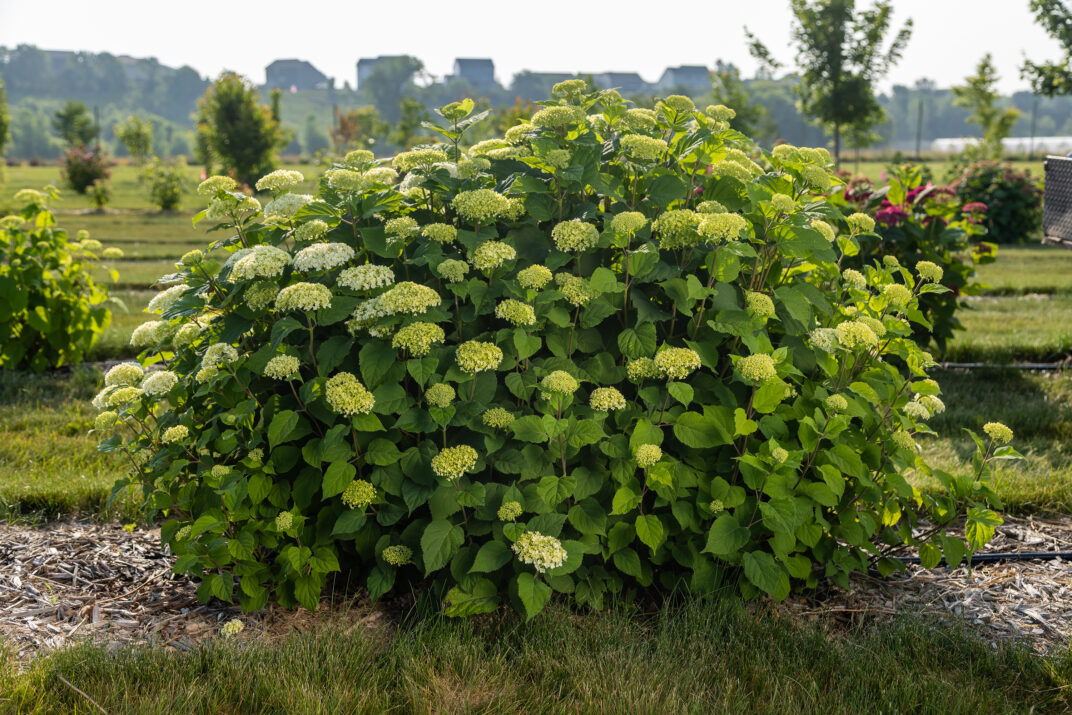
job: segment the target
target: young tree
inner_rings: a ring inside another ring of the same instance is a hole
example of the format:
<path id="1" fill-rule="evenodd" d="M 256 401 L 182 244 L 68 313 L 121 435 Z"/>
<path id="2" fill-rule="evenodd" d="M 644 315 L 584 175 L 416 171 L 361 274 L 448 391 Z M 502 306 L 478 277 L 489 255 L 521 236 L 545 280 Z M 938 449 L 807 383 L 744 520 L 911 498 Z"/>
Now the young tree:
<path id="1" fill-rule="evenodd" d="M 396 122 L 400 116 L 400 103 L 406 89 L 411 83 L 415 74 L 423 69 L 423 63 L 415 57 L 403 56 L 384 58 L 375 65 L 368 77 L 362 81 L 362 89 L 367 90 L 380 114 L 389 122 Z"/>
<path id="2" fill-rule="evenodd" d="M 71 147 L 76 147 L 91 144 L 97 135 L 97 129 L 85 105 L 79 101 L 67 101 L 63 108 L 56 112 L 53 117 L 52 124 L 55 133 L 59 136 Z"/>
<path id="3" fill-rule="evenodd" d="M 855 0 L 789 0 L 795 20 L 792 36 L 797 52 L 797 63 L 801 69 L 801 81 L 797 88 L 803 112 L 815 122 L 830 128 L 834 138 L 834 159 L 840 165 L 842 127 L 852 126 L 854 135 L 860 136 L 862 128 L 870 128 L 881 122 L 884 116 L 875 97 L 874 86 L 900 58 L 911 35 L 912 21 L 908 20 L 896 34 L 887 49 L 883 50 L 884 41 L 891 28 L 893 8 L 891 0 L 878 0 L 872 9 L 856 11 Z M 753 55 L 770 58 L 770 52 L 749 32 Z"/>
<path id="4" fill-rule="evenodd" d="M 418 137 L 422 124 L 430 119 L 429 114 L 422 103 L 412 98 L 403 98 L 400 103 L 400 118 L 388 136 L 388 140 L 403 150 L 410 148 Z"/>
<path id="5" fill-rule="evenodd" d="M 304 130 L 303 142 L 305 152 L 313 154 L 330 148 L 331 143 L 324 129 L 319 123 L 313 114 L 307 115 Z"/>
<path id="6" fill-rule="evenodd" d="M 122 123 L 118 123 L 115 127 L 115 133 L 126 148 L 128 152 L 138 166 L 143 165 L 153 152 L 153 126 L 151 121 L 145 120 L 136 115 L 132 115 Z"/>
<path id="7" fill-rule="evenodd" d="M 967 77 L 964 85 L 951 87 L 954 96 L 953 103 L 972 112 L 965 120 L 979 125 L 982 130 L 982 140 L 979 145 L 966 147 L 962 158 L 967 162 L 982 159 L 1000 159 L 1002 155 L 1002 140 L 1010 135 L 1020 113 L 1017 109 L 1011 107 L 1003 108 L 998 103 L 1000 95 L 996 88 L 999 79 L 992 62 L 992 56 L 988 53 L 982 59 L 977 66 L 975 75 Z"/>
<path id="8" fill-rule="evenodd" d="M 380 119 L 379 113 L 376 107 L 369 105 L 342 112 L 336 106 L 335 111 L 335 125 L 331 130 L 331 139 L 336 151 L 340 153 L 350 149 L 359 148 L 369 149 L 376 143 L 376 138 L 387 132 L 390 128 L 388 124 Z"/>
<path id="9" fill-rule="evenodd" d="M 1049 98 L 1059 95 L 1072 94 L 1072 10 L 1060 0 L 1030 0 L 1030 7 L 1039 22 L 1050 36 L 1059 42 L 1064 49 L 1064 56 L 1060 62 L 1045 62 L 1038 64 L 1026 59 L 1021 69 L 1021 77 L 1031 82 L 1033 91 Z"/>
<path id="10" fill-rule="evenodd" d="M 234 72 L 223 72 L 198 102 L 197 129 L 199 137 L 199 158 L 204 164 L 209 156 L 221 164 L 224 170 L 233 173 L 235 179 L 244 184 L 251 185 L 260 177 L 274 169 L 276 153 L 286 142 L 281 126 L 269 107 L 259 104 L 257 91 L 248 80 Z"/>
<path id="11" fill-rule="evenodd" d="M 8 135 L 11 122 L 11 118 L 7 108 L 6 90 L 1 76 L 0 79 L 0 156 L 3 155 Z"/>

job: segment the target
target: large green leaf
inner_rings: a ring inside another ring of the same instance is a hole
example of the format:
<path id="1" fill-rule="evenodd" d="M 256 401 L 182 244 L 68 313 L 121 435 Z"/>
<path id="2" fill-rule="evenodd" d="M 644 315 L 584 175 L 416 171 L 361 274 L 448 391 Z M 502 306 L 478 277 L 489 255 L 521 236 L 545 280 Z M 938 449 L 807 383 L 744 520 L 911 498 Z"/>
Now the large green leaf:
<path id="1" fill-rule="evenodd" d="M 470 573 L 487 572 L 495 572 L 514 558 L 511 549 L 502 542 L 493 540 L 487 542 L 481 546 L 470 569 Z"/>
<path id="2" fill-rule="evenodd" d="M 665 531 L 662 523 L 659 518 L 653 515 L 638 515 L 635 521 L 635 529 L 639 540 L 654 550 L 658 549 L 665 539 Z"/>
<path id="3" fill-rule="evenodd" d="M 522 606 L 526 620 L 530 620 L 538 614 L 547 604 L 552 594 L 551 588 L 527 571 L 518 575 L 512 583 L 514 593 Z"/>
<path id="4" fill-rule="evenodd" d="M 776 561 L 772 555 L 762 551 L 746 552 L 743 559 L 745 575 L 751 583 L 776 600 L 783 600 L 790 594 L 790 583 L 788 574 L 784 566 Z"/>
<path id="5" fill-rule="evenodd" d="M 493 582 L 485 578 L 481 578 L 476 580 L 468 590 L 456 585 L 450 589 L 444 598 L 444 613 L 450 617 L 461 617 L 493 612 L 497 609 L 499 602 L 498 590 Z"/>
<path id="6" fill-rule="evenodd" d="M 749 542 L 751 537 L 748 529 L 740 525 L 734 516 L 725 512 L 718 516 L 709 530 L 707 543 L 703 551 L 720 556 L 727 556 L 736 553 Z"/>
<path id="7" fill-rule="evenodd" d="M 464 541 L 464 532 L 460 526 L 455 525 L 446 519 L 434 519 L 425 528 L 420 542 L 426 575 L 443 568 L 447 564 Z"/>

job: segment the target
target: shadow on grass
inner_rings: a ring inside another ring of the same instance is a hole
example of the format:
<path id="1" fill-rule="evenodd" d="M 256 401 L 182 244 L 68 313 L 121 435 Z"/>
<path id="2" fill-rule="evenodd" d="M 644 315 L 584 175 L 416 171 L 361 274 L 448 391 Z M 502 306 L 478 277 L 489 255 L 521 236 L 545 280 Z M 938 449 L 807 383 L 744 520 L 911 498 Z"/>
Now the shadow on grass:
<path id="1" fill-rule="evenodd" d="M 216 641 L 186 654 L 159 648 L 125 648 L 111 653 L 104 647 L 83 645 L 40 658 L 21 676 L 0 656 L 0 692 L 8 692 L 8 705 L 18 712 L 89 710 L 88 702 L 59 679 L 76 686 L 108 712 L 427 712 L 800 712 L 804 713 L 1065 711 L 1070 705 L 1068 686 L 1072 670 L 1067 655 L 1045 660 L 1016 645 L 995 648 L 964 628 L 939 627 L 906 617 L 836 632 L 817 623 L 796 623 L 764 607 L 745 608 L 733 598 L 688 600 L 645 618 L 623 608 L 584 616 L 556 606 L 527 624 L 508 614 L 456 621 L 436 616 L 419 618 L 393 629 L 344 631 L 331 625 L 273 643 Z"/>

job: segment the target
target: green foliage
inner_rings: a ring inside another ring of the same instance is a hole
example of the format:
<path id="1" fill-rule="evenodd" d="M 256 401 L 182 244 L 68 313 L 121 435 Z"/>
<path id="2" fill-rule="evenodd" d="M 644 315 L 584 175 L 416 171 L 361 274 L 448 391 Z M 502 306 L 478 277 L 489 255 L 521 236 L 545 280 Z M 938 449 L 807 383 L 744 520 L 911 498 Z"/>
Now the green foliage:
<path id="1" fill-rule="evenodd" d="M 729 120 L 732 128 L 765 144 L 771 144 L 777 135 L 777 126 L 766 107 L 752 98 L 742 82 L 739 69 L 731 64 L 716 71 L 712 77 L 712 92 L 714 102 L 734 109 L 736 115 Z"/>
<path id="2" fill-rule="evenodd" d="M 1001 107 L 998 103 L 1000 96 L 996 88 L 999 79 L 992 62 L 992 55 L 987 52 L 976 67 L 976 74 L 966 78 L 964 85 L 952 87 L 954 105 L 965 108 L 970 114 L 965 121 L 979 125 L 982 131 L 982 139 L 979 143 L 967 146 L 959 159 L 960 166 L 979 160 L 996 160 L 1001 158 L 1003 154 L 1002 141 L 1011 135 L 1013 127 L 1020 116 L 1020 111 L 1012 107 Z"/>
<path id="3" fill-rule="evenodd" d="M 94 143 L 98 133 L 98 129 L 84 104 L 79 101 L 67 101 L 63 107 L 54 114 L 52 121 L 53 131 L 67 143 L 68 147 L 74 148 Z"/>
<path id="4" fill-rule="evenodd" d="M 980 214 L 964 211 L 965 199 L 955 196 L 951 188 L 924 183 L 922 167 L 907 165 L 891 170 L 892 177 L 888 185 L 877 192 L 859 185 L 843 194 L 846 212 L 863 211 L 876 219 L 875 232 L 859 238 L 859 253 L 846 258 L 842 266 L 862 269 L 877 260 L 893 260 L 902 266 L 915 267 L 922 261 L 930 261 L 942 270 L 940 284 L 947 290 L 923 292 L 918 298 L 920 311 L 926 321 L 913 324 L 913 333 L 917 342 L 926 346 L 932 339 L 942 353 L 955 332 L 964 328 L 956 317 L 960 296 L 979 293 L 979 285 L 972 283 L 977 265 L 994 262 L 997 255 L 997 245 L 979 240 L 988 233 L 978 222 Z"/>
<path id="5" fill-rule="evenodd" d="M 89 187 L 88 193 L 95 208 L 99 211 L 103 211 L 104 208 L 111 199 L 111 191 L 107 179 L 95 179 Z"/>
<path id="6" fill-rule="evenodd" d="M 976 202 L 986 204 L 984 224 L 993 240 L 1003 243 L 1023 243 L 1038 235 L 1042 227 L 1042 205 L 1043 193 L 1038 180 L 1032 177 L 1029 171 L 1020 171 L 1007 164 L 982 160 L 966 168 L 954 184 L 958 199 L 964 203 Z"/>
<path id="7" fill-rule="evenodd" d="M 797 88 L 804 114 L 819 124 L 833 128 L 835 161 L 840 159 L 841 133 L 843 125 L 851 128 L 851 137 L 858 139 L 869 134 L 869 129 L 884 120 L 884 112 L 876 100 L 874 86 L 900 58 L 911 35 L 912 21 L 908 19 L 886 50 L 881 47 L 891 27 L 893 7 L 889 0 L 879 0 L 872 8 L 855 12 L 855 0 L 790 0 L 795 22 L 792 35 L 802 79 Z M 754 54 L 771 66 L 770 53 L 750 34 Z"/>
<path id="8" fill-rule="evenodd" d="M 166 514 L 161 533 L 177 558 L 176 570 L 201 580 L 199 593 L 259 609 L 270 599 L 313 608 L 330 572 L 353 568 L 375 598 L 428 579 L 440 589 L 448 615 L 480 614 L 507 602 L 530 619 L 558 592 L 594 609 L 647 587 L 708 592 L 735 582 L 744 596 L 785 597 L 794 586 L 840 583 L 875 559 L 885 574 L 897 567 L 888 550 L 918 543 L 922 518 L 949 558 L 970 548 L 945 531 L 961 512 L 997 505 L 984 476 L 963 483 L 921 461 L 913 437 L 943 405 L 923 370 L 934 363 L 911 338 L 910 322 L 924 323 L 917 296 L 946 290 L 899 266 L 869 265 L 862 284 L 839 271 L 841 252 L 859 252 L 859 226 L 846 230 L 839 209 L 824 198 L 832 182 L 827 151 L 780 146 L 771 155 L 682 97 L 668 97 L 649 112 L 630 110 L 615 91 L 591 93 L 577 80 L 561 83 L 530 122 L 459 154 L 474 105 L 469 100 L 442 107 L 444 143 L 398 155 L 392 172 L 356 152 L 324 175 L 314 199 L 289 192 L 303 177 L 278 171 L 257 183 L 277 195 L 263 209 L 225 177 L 212 177 L 198 190 L 212 201 L 199 217 L 227 230 L 215 245 L 232 254 L 221 262 L 191 254 L 150 309 L 162 315 L 132 336 L 145 364 L 167 361 L 167 369 L 145 377 L 115 375 L 96 402 L 109 410 L 100 449 L 129 454 L 149 512 Z M 904 478 L 911 468 L 932 476 L 946 491 L 921 495 Z"/>
<path id="9" fill-rule="evenodd" d="M 144 168 L 142 175 L 148 186 L 150 199 L 154 205 L 163 211 L 175 210 L 180 208 L 183 194 L 188 190 L 190 181 L 186 178 L 187 168 L 185 161 L 179 159 L 171 161 L 164 161 L 154 157 Z"/>
<path id="10" fill-rule="evenodd" d="M 110 313 L 103 305 L 107 298 L 106 291 L 92 280 L 90 272 L 102 247 L 99 242 L 80 235 L 77 243 L 69 242 L 67 231 L 57 227 L 52 215 L 46 207 L 48 195 L 37 191 L 23 190 L 15 195 L 15 204 L 23 207 L 18 214 L 0 219 L 0 369 L 30 369 L 38 372 L 61 365 L 79 362 L 110 321 Z"/>
<path id="11" fill-rule="evenodd" d="M 140 165 L 146 162 L 152 154 L 153 140 L 153 125 L 151 121 L 147 121 L 136 115 L 133 115 L 115 126 L 115 134 L 126 148 L 132 158 Z"/>
<path id="12" fill-rule="evenodd" d="M 1030 0 L 1030 7 L 1036 18 L 1049 35 L 1061 45 L 1064 51 L 1064 57 L 1056 62 L 1035 63 L 1026 59 L 1021 69 L 1021 77 L 1031 82 L 1034 93 L 1049 97 L 1072 94 L 1072 10 L 1060 0 Z"/>
<path id="13" fill-rule="evenodd" d="M 106 180 L 111 176 L 107 161 L 99 147 L 88 147 L 84 145 L 77 145 L 65 151 L 61 173 L 66 184 L 78 194 L 84 195 L 94 188 L 95 182 Z"/>
<path id="14" fill-rule="evenodd" d="M 277 118 L 269 107 L 261 106 L 256 88 L 243 77 L 233 72 L 223 72 L 198 102 L 197 125 L 198 140 L 197 145 L 199 160 L 207 166 L 217 163 L 226 171 L 232 173 L 240 183 L 249 185 L 259 176 L 274 168 L 275 154 L 290 140 L 284 134 Z"/>
<path id="15" fill-rule="evenodd" d="M 6 89 L 2 77 L 0 77 L 0 156 L 4 155 L 4 148 L 7 142 L 11 121 L 11 116 L 8 111 Z"/>

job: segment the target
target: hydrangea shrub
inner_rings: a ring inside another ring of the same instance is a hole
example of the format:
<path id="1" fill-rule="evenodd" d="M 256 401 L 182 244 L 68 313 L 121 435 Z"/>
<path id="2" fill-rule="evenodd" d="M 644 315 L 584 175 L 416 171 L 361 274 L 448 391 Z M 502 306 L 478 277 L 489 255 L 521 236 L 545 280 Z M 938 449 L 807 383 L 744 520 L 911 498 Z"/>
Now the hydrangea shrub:
<path id="1" fill-rule="evenodd" d="M 980 286 L 972 282 L 976 265 L 990 263 L 997 259 L 997 243 L 981 240 L 987 237 L 986 218 L 987 206 L 976 202 L 965 203 L 952 187 L 938 186 L 924 180 L 921 166 L 905 165 L 893 169 L 889 183 L 877 190 L 867 181 L 854 181 L 843 191 L 831 197 L 850 215 L 859 211 L 872 219 L 871 230 L 860 235 L 856 244 L 842 243 L 845 256 L 841 267 L 861 269 L 879 259 L 909 266 L 927 265 L 936 267 L 932 281 L 949 289 L 941 292 L 929 292 L 919 296 L 918 307 L 924 319 L 913 324 L 913 334 L 917 342 L 926 346 L 932 341 L 942 352 L 956 331 L 963 328 L 956 314 L 961 296 L 977 294 Z"/>
<path id="2" fill-rule="evenodd" d="M 29 369 L 37 372 L 80 361 L 109 323 L 111 314 L 105 305 L 108 293 L 91 278 L 90 269 L 101 259 L 109 260 L 123 256 L 119 248 L 105 248 L 85 231 L 79 231 L 75 241 L 70 240 L 67 231 L 58 227 L 46 204 L 56 194 L 24 188 L 13 195 L 15 205 L 21 207 L 17 213 L 0 218 L 0 369 Z M 54 188 L 46 186 L 46 191 L 56 192 Z"/>
<path id="3" fill-rule="evenodd" d="M 953 562 L 985 541 L 997 517 L 985 477 L 963 480 L 929 468 L 919 459 L 915 437 L 942 407 L 938 385 L 923 373 L 933 360 L 910 338 L 920 295 L 946 291 L 925 269 L 877 264 L 842 273 L 840 251 L 866 228 L 823 198 L 832 183 L 827 152 L 783 146 L 768 155 L 726 124 L 733 111 L 717 105 L 700 112 L 687 97 L 669 96 L 652 110 L 631 108 L 614 92 L 590 93 L 581 81 L 569 81 L 525 124 L 463 151 L 470 102 L 442 107 L 444 144 L 417 148 L 384 163 L 359 150 L 325 173 L 314 196 L 292 193 L 302 176 L 279 170 L 258 181 L 264 205 L 221 176 L 201 185 L 210 205 L 199 217 L 228 229 L 217 245 L 231 252 L 221 264 L 194 250 L 151 308 L 161 315 L 133 336 L 142 360 L 109 374 L 98 400 L 103 450 L 125 451 L 151 512 L 163 514 L 162 537 L 177 557 L 176 570 L 201 580 L 199 593 L 259 609 L 270 599 L 314 608 L 328 573 L 346 568 L 357 574 L 373 598 L 426 581 L 441 589 L 450 616 L 488 612 L 508 602 L 531 618 L 556 592 L 592 608 L 650 587 L 710 592 L 732 577 L 745 596 L 786 597 L 793 584 L 842 583 L 874 560 L 885 573 L 896 567 L 889 549 L 919 544 L 921 519 L 933 524 L 929 543 Z M 921 494 L 906 477 L 913 468 L 935 474 L 946 493 Z M 967 508 L 978 527 L 967 544 L 945 530 Z"/>

